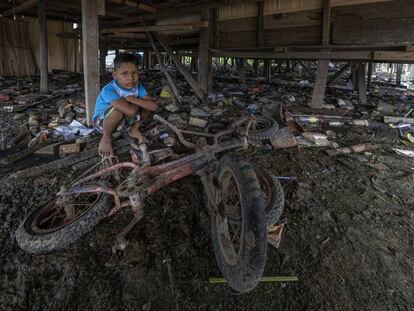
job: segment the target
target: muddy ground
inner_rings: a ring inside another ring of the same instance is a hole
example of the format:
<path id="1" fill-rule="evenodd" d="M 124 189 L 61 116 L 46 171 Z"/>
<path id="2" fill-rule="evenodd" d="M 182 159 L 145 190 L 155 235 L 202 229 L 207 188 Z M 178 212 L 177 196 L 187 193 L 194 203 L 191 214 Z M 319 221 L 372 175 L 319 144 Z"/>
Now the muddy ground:
<path id="1" fill-rule="evenodd" d="M 59 188 L 59 184 L 71 174 L 76 175 L 71 167 L 24 179 L 11 179 L 3 172 L 1 184 L 0 231 L 0 304 L 4 310 L 143 310 L 213 310 L 412 310 L 414 306 L 414 197 L 414 159 L 403 158 L 389 150 L 394 141 L 377 136 L 374 131 L 355 128 L 339 140 L 344 144 L 373 141 L 381 142 L 382 148 L 369 154 L 352 155 L 331 159 L 320 149 L 294 148 L 281 151 L 260 151 L 250 160 L 278 176 L 296 176 L 297 180 L 284 182 L 287 202 L 284 214 L 288 221 L 279 250 L 269 247 L 265 276 L 296 275 L 300 281 L 289 283 L 262 283 L 250 293 L 241 295 L 235 293 L 226 285 L 210 285 L 207 278 L 220 276 L 216 264 L 203 210 L 202 188 L 195 177 L 183 179 L 154 195 L 147 204 L 147 215 L 128 235 L 129 244 L 125 252 L 113 255 L 111 251 L 115 236 L 127 223 L 131 216 L 128 210 L 104 221 L 91 233 L 67 249 L 46 255 L 30 255 L 19 249 L 14 239 L 14 231 L 28 213 L 42 202 L 52 197 Z"/>
<path id="2" fill-rule="evenodd" d="M 14 239 L 14 232 L 29 212 L 54 196 L 63 182 L 74 178 L 99 159 L 92 145 L 87 157 L 81 162 L 70 156 L 74 165 L 64 165 L 65 159 L 47 163 L 50 159 L 31 157 L 0 169 L 0 309 L 9 310 L 284 310 L 414 310 L 414 160 L 397 155 L 391 147 L 414 148 L 402 145 L 389 133 L 361 127 L 332 129 L 340 136 L 336 141 L 342 146 L 364 143 L 377 143 L 382 147 L 370 153 L 329 158 L 321 148 L 294 148 L 275 151 L 258 151 L 249 161 L 278 176 L 296 177 L 297 179 L 283 182 L 286 198 L 286 207 L 283 215 L 288 221 L 279 250 L 269 247 L 264 276 L 296 275 L 300 281 L 285 283 L 261 283 L 251 293 L 240 295 L 224 284 L 211 285 L 207 278 L 220 276 L 215 260 L 209 232 L 209 220 L 204 211 L 202 188 L 196 177 L 185 178 L 163 189 L 148 199 L 145 218 L 128 234 L 128 246 L 124 252 L 112 253 L 115 237 L 128 223 L 132 213 L 126 210 L 102 222 L 89 234 L 65 250 L 45 255 L 30 255 L 20 249 Z M 8 148 L 21 121 L 13 121 L 13 115 L 3 113 L 0 117 L 0 149 Z M 38 165 L 44 165 L 39 169 L 32 169 Z"/>

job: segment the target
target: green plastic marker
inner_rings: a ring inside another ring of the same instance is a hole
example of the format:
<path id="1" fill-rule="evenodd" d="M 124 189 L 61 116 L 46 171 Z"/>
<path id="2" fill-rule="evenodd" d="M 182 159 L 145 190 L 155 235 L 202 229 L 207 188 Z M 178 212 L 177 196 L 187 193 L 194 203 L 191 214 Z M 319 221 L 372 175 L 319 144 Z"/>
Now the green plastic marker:
<path id="1" fill-rule="evenodd" d="M 262 277 L 260 280 L 260 282 L 295 282 L 299 280 L 297 276 L 274 276 L 272 277 Z M 209 283 L 212 284 L 222 283 L 226 283 L 226 280 L 223 278 L 209 278 Z"/>

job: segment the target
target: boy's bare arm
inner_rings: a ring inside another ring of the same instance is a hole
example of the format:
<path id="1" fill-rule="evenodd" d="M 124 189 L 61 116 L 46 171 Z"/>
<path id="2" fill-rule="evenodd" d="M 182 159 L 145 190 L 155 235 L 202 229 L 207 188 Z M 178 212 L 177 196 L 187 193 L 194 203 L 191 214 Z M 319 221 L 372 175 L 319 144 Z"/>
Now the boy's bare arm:
<path id="1" fill-rule="evenodd" d="M 129 96 L 125 98 L 127 101 L 144 109 L 150 111 L 156 111 L 158 107 L 157 103 L 149 96 L 148 95 L 142 98 L 138 98 L 134 96 Z"/>

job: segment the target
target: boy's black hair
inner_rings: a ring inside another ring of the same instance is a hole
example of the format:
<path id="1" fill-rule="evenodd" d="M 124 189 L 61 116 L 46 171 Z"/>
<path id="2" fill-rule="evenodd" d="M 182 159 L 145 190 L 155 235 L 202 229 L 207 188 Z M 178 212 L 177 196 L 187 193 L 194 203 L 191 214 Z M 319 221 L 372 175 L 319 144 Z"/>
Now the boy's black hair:
<path id="1" fill-rule="evenodd" d="M 115 70 L 119 68 L 119 66 L 123 63 L 132 63 L 138 66 L 138 61 L 139 63 L 138 57 L 132 54 L 128 53 L 121 53 L 117 55 L 114 60 L 114 68 Z"/>

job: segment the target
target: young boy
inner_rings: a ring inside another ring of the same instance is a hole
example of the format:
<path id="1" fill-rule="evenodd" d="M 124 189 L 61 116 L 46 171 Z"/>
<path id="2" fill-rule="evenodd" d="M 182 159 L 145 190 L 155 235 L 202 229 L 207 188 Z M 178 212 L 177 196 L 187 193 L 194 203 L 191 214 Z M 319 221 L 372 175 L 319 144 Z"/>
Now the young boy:
<path id="1" fill-rule="evenodd" d="M 139 81 L 138 64 L 138 58 L 134 55 L 127 53 L 122 53 L 114 58 L 114 70 L 112 74 L 114 79 L 102 89 L 96 101 L 95 112 L 93 118 L 94 123 L 103 133 L 99 146 L 99 156 L 104 157 L 113 156 L 112 139 L 112 134 L 123 121 L 132 125 L 128 135 L 137 139 L 139 144 L 144 144 L 144 137 L 140 131 L 139 127 L 142 121 L 148 118 L 151 112 L 157 111 L 158 106 L 150 96 Z"/>

